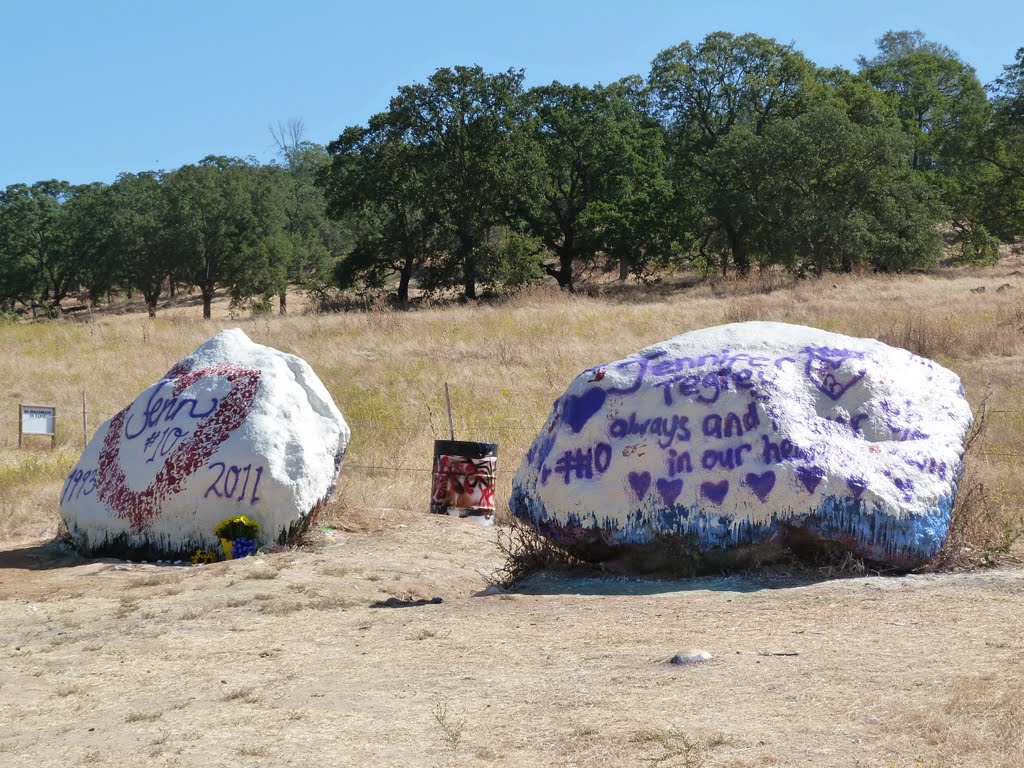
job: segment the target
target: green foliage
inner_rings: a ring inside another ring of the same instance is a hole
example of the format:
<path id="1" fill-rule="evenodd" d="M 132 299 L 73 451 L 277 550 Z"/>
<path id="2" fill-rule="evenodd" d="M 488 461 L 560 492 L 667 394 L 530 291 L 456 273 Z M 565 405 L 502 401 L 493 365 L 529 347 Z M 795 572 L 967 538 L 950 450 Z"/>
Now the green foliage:
<path id="1" fill-rule="evenodd" d="M 654 249 L 664 228 L 655 217 L 646 214 L 671 195 L 663 176 L 665 164 L 660 127 L 639 108 L 627 82 L 589 88 L 578 85 L 569 86 L 556 83 L 530 90 L 524 97 L 529 113 L 520 129 L 521 143 L 528 155 L 532 181 L 515 205 L 514 213 L 558 261 L 544 267 L 563 289 L 573 290 L 576 269 L 594 263 L 601 252 L 637 260 Z"/>
<path id="2" fill-rule="evenodd" d="M 943 46 L 926 41 L 920 32 L 890 32 L 879 40 L 880 55 L 871 60 L 861 59 L 863 76 L 879 90 L 895 97 L 897 110 L 905 130 L 911 138 L 911 165 L 916 170 L 936 171 L 948 174 L 955 173 L 962 154 L 976 139 L 988 119 L 989 105 L 973 68 L 963 63 L 953 51 Z"/>
<path id="3" fill-rule="evenodd" d="M 0 293 L 0 300 L 21 302 L 41 307 L 49 313 L 55 313 L 60 302 L 77 285 L 83 272 L 83 263 L 76 259 L 72 246 L 67 211 L 64 205 L 74 194 L 73 187 L 64 181 L 50 180 L 30 185 L 18 184 L 10 186 L 0 196 L 0 250 L 3 254 L 4 288 Z"/>
<path id="4" fill-rule="evenodd" d="M 178 266 L 178 257 L 170 222 L 170 200 L 162 174 L 145 172 L 138 174 L 121 174 L 111 188 L 111 250 L 117 262 L 119 280 L 125 288 L 137 290 L 143 295 L 150 316 L 155 316 L 158 301 L 166 281 Z"/>
<path id="5" fill-rule="evenodd" d="M 960 261 L 968 264 L 983 265 L 995 263 L 998 258 L 999 244 L 999 239 L 990 234 L 983 224 L 971 222 L 965 225 L 958 234 L 957 242 Z"/>
<path id="6" fill-rule="evenodd" d="M 993 119 L 989 130 L 985 135 L 981 154 L 988 175 L 984 184 L 978 185 L 981 201 L 979 217 L 993 233 L 1008 239 L 1024 237 L 1024 48 L 1019 48 L 1015 56 L 1015 63 L 1005 66 L 1002 74 L 990 87 L 992 95 Z"/>
<path id="7" fill-rule="evenodd" d="M 213 294 L 219 286 L 227 287 L 235 303 L 250 297 L 275 295 L 283 289 L 287 278 L 284 262 L 290 251 L 290 243 L 280 236 L 285 220 L 281 171 L 273 167 L 259 168 L 237 158 L 209 156 L 197 165 L 186 165 L 167 175 L 165 182 L 169 199 L 169 216 L 174 237 L 173 246 L 180 257 L 180 275 L 199 288 L 203 299 L 203 317 L 210 319 Z"/>
<path id="8" fill-rule="evenodd" d="M 717 254 L 723 274 L 732 262 L 743 275 L 749 271 L 755 221 L 749 217 L 753 179 L 745 167 L 737 165 L 737 146 L 749 137 L 759 138 L 773 121 L 802 114 L 814 88 L 814 67 L 802 55 L 776 41 L 751 34 L 736 36 L 722 31 L 708 35 L 697 47 L 687 42 L 661 52 L 653 61 L 649 81 L 655 110 L 666 130 L 670 159 L 670 177 L 677 190 L 695 190 L 690 211 L 681 214 L 700 239 L 702 251 Z M 723 141 L 731 141 L 734 145 L 715 153 Z"/>
<path id="9" fill-rule="evenodd" d="M 327 203 L 323 189 L 318 182 L 330 164 L 330 157 L 324 147 L 303 139 L 303 126 L 301 121 L 290 121 L 287 127 L 280 127 L 274 134 L 288 177 L 279 180 L 283 185 L 284 234 L 288 244 L 276 248 L 284 280 L 277 281 L 299 285 L 311 293 L 317 293 L 330 282 L 334 258 L 341 253 L 349 239 L 348 228 L 342 223 L 331 220 L 327 214 Z M 286 294 L 282 285 L 279 295 L 281 313 L 286 314 Z"/>
<path id="10" fill-rule="evenodd" d="M 372 117 L 368 127 L 351 127 L 327 147 L 332 163 L 321 170 L 318 178 L 328 205 L 328 214 L 335 219 L 350 219 L 356 243 L 334 266 L 334 282 L 341 288 L 357 288 L 375 291 L 384 289 L 393 275 L 398 277 L 397 303 L 403 307 L 409 304 L 409 288 L 414 274 L 422 269 L 432 252 L 438 229 L 436 218 L 428 209 L 429 200 L 426 168 L 420 150 L 405 140 L 392 115 L 383 114 Z"/>
<path id="11" fill-rule="evenodd" d="M 389 108 L 386 120 L 414 149 L 414 156 L 423 174 L 423 206 L 428 220 L 436 223 L 437 246 L 423 269 L 423 286 L 429 289 L 461 285 L 466 298 L 476 298 L 478 282 L 494 282 L 502 276 L 487 273 L 482 263 L 492 229 L 505 220 L 509 206 L 527 180 L 528 165 L 514 129 L 520 118 L 523 73 L 519 69 L 488 75 L 480 67 L 439 68 L 426 83 L 400 87 Z"/>

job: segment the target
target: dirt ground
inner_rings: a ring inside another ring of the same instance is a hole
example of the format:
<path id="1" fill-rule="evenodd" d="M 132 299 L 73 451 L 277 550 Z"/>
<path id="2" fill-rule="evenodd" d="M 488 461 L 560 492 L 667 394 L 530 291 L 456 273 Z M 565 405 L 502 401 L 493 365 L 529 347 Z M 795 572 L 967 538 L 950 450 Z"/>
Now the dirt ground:
<path id="1" fill-rule="evenodd" d="M 833 578 L 735 576 L 672 582 L 605 577 L 536 577 L 516 592 L 479 595 L 502 560 L 493 529 L 447 517 L 385 510 L 371 532 L 328 531 L 325 545 L 204 566 L 81 560 L 45 543 L 0 552 L 0 766 L 60 766 L 689 766 L 1024 766 L 1024 570 L 1006 569 L 928 576 Z M 709 651 L 714 659 L 689 666 L 666 661 L 690 647 Z"/>

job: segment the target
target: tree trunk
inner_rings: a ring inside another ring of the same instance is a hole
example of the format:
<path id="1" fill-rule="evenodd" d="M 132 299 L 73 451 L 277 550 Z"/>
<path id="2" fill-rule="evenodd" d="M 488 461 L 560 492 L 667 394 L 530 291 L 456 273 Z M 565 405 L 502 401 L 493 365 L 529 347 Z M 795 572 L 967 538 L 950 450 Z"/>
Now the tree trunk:
<path id="1" fill-rule="evenodd" d="M 746 241 L 742 235 L 735 229 L 729 228 L 727 231 L 730 247 L 732 259 L 739 273 L 743 277 L 747 277 L 750 272 L 750 259 Z M 723 257 L 723 277 L 726 273 L 726 259 Z"/>
<path id="2" fill-rule="evenodd" d="M 287 316 L 287 295 L 286 290 L 279 293 L 279 316 Z"/>
<path id="3" fill-rule="evenodd" d="M 210 320 L 212 316 L 211 308 L 213 296 L 213 291 L 206 288 L 207 287 L 201 287 L 201 292 L 203 303 L 203 316 L 204 320 Z"/>
<path id="4" fill-rule="evenodd" d="M 156 318 L 157 308 L 157 304 L 161 291 L 160 286 L 159 285 L 155 291 L 143 291 L 149 318 Z"/>
<path id="5" fill-rule="evenodd" d="M 404 309 L 408 309 L 409 303 L 409 288 L 412 270 L 410 265 L 402 269 L 399 274 L 399 284 L 397 294 L 397 298 L 399 306 Z"/>
<path id="6" fill-rule="evenodd" d="M 573 266 L 574 254 L 570 251 L 563 248 L 558 249 L 559 264 L 559 268 L 546 267 L 545 270 L 549 276 L 554 277 L 560 288 L 570 293 L 574 292 L 573 275 Z"/>
<path id="7" fill-rule="evenodd" d="M 464 237 L 460 237 L 461 252 L 464 276 L 464 294 L 467 299 L 477 299 L 476 280 L 476 264 L 472 240 Z"/>
<path id="8" fill-rule="evenodd" d="M 618 278 L 619 282 L 626 282 L 629 276 L 629 263 L 626 257 L 622 256 L 619 260 L 619 273 Z"/>

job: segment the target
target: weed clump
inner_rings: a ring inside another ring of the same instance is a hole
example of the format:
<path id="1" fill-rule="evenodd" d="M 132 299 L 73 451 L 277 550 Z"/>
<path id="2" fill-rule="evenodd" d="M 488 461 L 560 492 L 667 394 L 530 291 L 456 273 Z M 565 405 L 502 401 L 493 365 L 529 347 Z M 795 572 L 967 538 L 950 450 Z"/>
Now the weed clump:
<path id="1" fill-rule="evenodd" d="M 490 580 L 493 584 L 506 589 L 514 587 L 530 576 L 543 571 L 562 571 L 578 569 L 587 565 L 567 550 L 541 535 L 527 523 L 517 518 L 512 518 L 510 523 L 499 527 L 497 531 L 497 545 L 505 558 L 505 562 L 491 574 Z"/>
<path id="2" fill-rule="evenodd" d="M 992 494 L 990 487 L 985 484 L 983 472 L 985 435 L 989 426 L 990 411 L 987 397 L 976 410 L 975 419 L 965 441 L 964 470 L 952 512 L 949 532 L 941 551 L 920 570 L 926 572 L 948 571 L 998 565 L 1008 559 L 1015 543 L 1024 536 L 1024 513 L 1009 514 Z"/>

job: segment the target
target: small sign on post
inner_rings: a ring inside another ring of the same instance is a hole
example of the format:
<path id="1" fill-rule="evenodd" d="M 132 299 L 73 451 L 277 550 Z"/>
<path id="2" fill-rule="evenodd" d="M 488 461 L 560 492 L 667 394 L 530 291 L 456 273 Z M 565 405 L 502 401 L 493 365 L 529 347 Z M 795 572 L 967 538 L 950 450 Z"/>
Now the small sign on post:
<path id="1" fill-rule="evenodd" d="M 20 411 L 19 426 L 19 437 L 18 446 L 22 448 L 23 436 L 28 435 L 34 435 L 51 436 L 51 448 L 56 447 L 56 435 L 55 430 L 56 408 L 52 407 L 24 405 L 19 406 Z"/>

